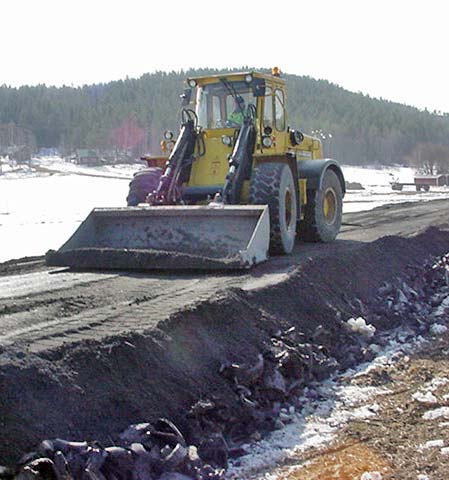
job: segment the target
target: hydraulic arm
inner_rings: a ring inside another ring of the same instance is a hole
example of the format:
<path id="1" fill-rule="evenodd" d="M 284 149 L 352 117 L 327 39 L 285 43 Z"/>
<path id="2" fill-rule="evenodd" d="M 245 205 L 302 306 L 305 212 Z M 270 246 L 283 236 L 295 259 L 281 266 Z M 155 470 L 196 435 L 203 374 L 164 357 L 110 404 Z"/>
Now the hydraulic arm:
<path id="1" fill-rule="evenodd" d="M 255 138 L 255 130 L 253 116 L 249 115 L 244 118 L 242 127 L 239 131 L 232 153 L 229 159 L 229 163 L 230 167 L 228 172 L 222 192 L 222 197 L 225 204 L 239 204 L 244 180 L 248 179 L 251 174 L 252 156 L 254 148 Z"/>
<path id="2" fill-rule="evenodd" d="M 165 170 L 155 191 L 150 193 L 147 198 L 147 202 L 151 205 L 175 205 L 181 203 L 181 188 L 184 170 L 191 166 L 197 137 L 197 120 L 195 112 L 189 109 L 182 109 L 182 124 L 179 136 L 168 159 Z"/>

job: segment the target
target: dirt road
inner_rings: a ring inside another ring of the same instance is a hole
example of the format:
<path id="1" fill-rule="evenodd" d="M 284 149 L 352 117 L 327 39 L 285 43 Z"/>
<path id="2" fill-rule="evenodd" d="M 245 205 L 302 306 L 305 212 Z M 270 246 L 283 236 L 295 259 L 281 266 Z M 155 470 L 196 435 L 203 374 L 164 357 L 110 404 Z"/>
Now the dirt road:
<path id="1" fill-rule="evenodd" d="M 195 303 L 213 297 L 221 290 L 236 287 L 251 289 L 284 279 L 287 273 L 311 258 L 335 256 L 359 247 L 362 242 L 370 242 L 386 235 L 410 236 L 423 231 L 430 226 L 449 227 L 449 200 L 424 203 L 414 203 L 382 207 L 372 211 L 345 215 L 343 228 L 337 242 L 327 245 L 298 243 L 292 256 L 275 258 L 245 274 L 222 273 L 197 274 L 137 273 L 76 273 L 55 269 L 49 270 L 45 269 L 23 275 L 11 275 L 0 277 L 0 345 L 20 344 L 25 345 L 33 352 L 57 347 L 62 343 L 75 342 L 119 334 L 125 331 L 141 332 L 154 326 L 177 311 Z M 34 261 L 35 269 L 42 266 Z M 15 273 L 12 265 L 8 272 Z"/>
<path id="2" fill-rule="evenodd" d="M 10 441 L 0 446 L 0 461 L 9 461 L 41 439 L 54 436 L 103 438 L 131 423 L 161 414 L 180 420 L 185 408 L 194 400 L 209 392 L 228 388 L 216 376 L 220 362 L 233 356 L 243 359 L 255 354 L 273 329 L 298 324 L 305 330 L 316 328 L 318 323 L 332 325 L 337 310 L 348 316 L 352 313 L 354 298 L 368 298 L 383 281 L 405 270 L 410 263 L 420 263 L 429 256 L 449 251 L 449 234 L 435 230 L 414 240 L 402 240 L 434 227 L 449 229 L 449 200 L 381 207 L 372 211 L 346 215 L 342 231 L 337 242 L 326 245 L 298 243 L 292 256 L 274 258 L 249 272 L 239 274 L 214 272 L 210 273 L 77 273 L 44 267 L 40 259 L 0 265 L 0 421 L 4 437 Z M 394 240 L 373 242 L 387 235 L 395 235 Z"/>

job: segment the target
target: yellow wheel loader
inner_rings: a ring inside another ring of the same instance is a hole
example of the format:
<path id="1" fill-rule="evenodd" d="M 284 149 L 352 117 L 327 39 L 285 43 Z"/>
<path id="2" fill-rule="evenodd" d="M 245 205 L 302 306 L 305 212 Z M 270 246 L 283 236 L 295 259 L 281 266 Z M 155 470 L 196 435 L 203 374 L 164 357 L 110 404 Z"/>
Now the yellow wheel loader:
<path id="1" fill-rule="evenodd" d="M 321 141 L 288 126 L 286 107 L 286 85 L 277 68 L 272 75 L 254 72 L 233 73 L 187 79 L 187 87 L 182 96 L 181 127 L 176 139 L 171 131 L 165 132 L 162 145 L 169 154 L 161 157 L 144 157 L 149 167 L 136 173 L 130 185 L 126 208 L 94 209 L 69 240 L 57 251 L 46 252 L 47 264 L 80 268 L 133 269 L 203 269 L 248 268 L 267 259 L 268 254 L 290 254 L 298 236 L 307 241 L 333 241 L 340 230 L 345 184 L 343 174 L 336 161 L 323 158 Z"/>

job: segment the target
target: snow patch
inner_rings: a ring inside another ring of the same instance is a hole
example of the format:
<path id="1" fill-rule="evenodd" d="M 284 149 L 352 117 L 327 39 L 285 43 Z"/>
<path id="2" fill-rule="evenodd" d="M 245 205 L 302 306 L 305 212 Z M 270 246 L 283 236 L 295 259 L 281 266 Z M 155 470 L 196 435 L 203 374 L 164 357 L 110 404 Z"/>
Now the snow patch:
<path id="1" fill-rule="evenodd" d="M 367 401 L 375 395 L 391 393 L 391 390 L 386 389 L 382 389 L 378 387 L 370 386 L 354 386 L 350 385 L 345 387 L 342 387 L 339 393 L 339 396 L 342 402 L 346 406 L 354 406 Z"/>
<path id="2" fill-rule="evenodd" d="M 329 445 L 336 437 L 344 424 L 353 420 L 374 417 L 381 407 L 376 403 L 368 404 L 373 396 L 389 394 L 391 390 L 370 386 L 359 386 L 348 383 L 375 370 L 393 366 L 398 361 L 408 362 L 408 354 L 414 353 L 429 343 L 424 337 L 414 335 L 412 331 L 399 327 L 391 332 L 390 341 L 373 361 L 360 365 L 355 369 L 349 369 L 344 373 L 313 387 L 318 395 L 312 399 L 305 396 L 299 398 L 303 405 L 302 411 L 292 416 L 292 422 L 280 430 L 276 431 L 261 441 L 244 447 L 248 454 L 232 461 L 226 476 L 228 479 L 239 480 L 259 478 L 266 480 L 277 480 L 279 472 L 276 470 L 281 462 L 309 449 Z M 424 387 L 423 396 L 428 391 L 433 391 L 440 386 L 446 384 L 449 380 L 444 377 L 436 377 Z M 449 419 L 449 406 L 423 414 L 426 416 L 438 418 L 442 416 Z M 409 339 L 405 344 L 400 341 L 405 338 Z M 298 469 L 292 466 L 292 470 Z"/>
<path id="3" fill-rule="evenodd" d="M 362 184 L 363 190 L 347 190 L 344 201 L 344 212 L 346 213 L 372 209 L 386 204 L 384 203 L 395 204 L 413 201 L 427 201 L 439 198 L 447 198 L 449 195 L 449 187 L 431 187 L 430 192 L 417 192 L 414 186 L 406 186 L 403 191 L 392 191 L 390 182 L 394 179 L 403 183 L 414 183 L 414 169 L 407 167 L 357 167 L 342 165 L 342 169 L 347 182 L 356 182 Z"/>
<path id="4" fill-rule="evenodd" d="M 0 176 L 0 212 L 9 213 L 0 217 L 0 235 L 2 248 L 0 252 L 0 262 L 31 255 L 42 255 L 51 248 L 58 249 L 73 233 L 94 207 L 124 207 L 129 183 L 127 179 L 102 178 L 74 175 L 56 175 L 9 180 Z"/>
<path id="5" fill-rule="evenodd" d="M 446 377 L 434 377 L 436 378 L 432 379 L 427 388 L 428 390 L 433 392 L 434 391 L 441 386 L 442 386 L 446 385 L 449 381 L 449 379 Z"/>
<path id="6" fill-rule="evenodd" d="M 442 417 L 448 419 L 449 419 L 449 407 L 441 407 L 436 409 L 430 410 L 424 413 L 422 418 L 425 420 L 434 420 Z"/>
<path id="7" fill-rule="evenodd" d="M 364 472 L 360 478 L 360 480 L 382 480 L 383 478 L 380 472 L 376 471 L 372 471 L 374 472 Z"/>
<path id="8" fill-rule="evenodd" d="M 449 294 L 441 303 L 436 310 L 435 314 L 433 315 L 437 316 L 441 316 L 446 315 L 449 308 Z"/>
<path id="9" fill-rule="evenodd" d="M 436 323 L 430 327 L 430 333 L 433 335 L 438 335 L 447 332 L 448 329 L 449 328 L 444 325 Z"/>
<path id="10" fill-rule="evenodd" d="M 413 399 L 421 403 L 436 403 L 438 399 L 434 396 L 432 392 L 428 391 L 424 392 L 420 391 L 416 391 L 412 396 Z"/>
<path id="11" fill-rule="evenodd" d="M 311 448 L 317 448 L 330 443 L 344 424 L 352 420 L 365 419 L 375 416 L 381 407 L 376 403 L 369 405 L 355 406 L 375 395 L 385 393 L 383 389 L 373 387 L 341 386 L 334 380 L 327 380 L 316 388 L 320 398 L 325 399 L 319 403 L 301 396 L 300 400 L 305 402 L 303 411 L 292 416 L 292 423 L 279 430 L 272 433 L 265 439 L 253 445 L 246 445 L 245 447 L 249 454 L 232 462 L 226 478 L 242 480 L 248 475 L 271 467 L 291 456 L 305 451 Z"/>
<path id="12" fill-rule="evenodd" d="M 419 448 L 426 449 L 438 447 L 440 447 L 438 448 L 444 447 L 444 440 L 442 439 L 438 439 L 436 440 L 432 440 L 428 441 L 423 445 Z"/>
<path id="13" fill-rule="evenodd" d="M 363 317 L 359 317 L 355 319 L 351 317 L 346 323 L 347 327 L 352 331 L 366 337 L 371 338 L 376 333 L 376 328 L 372 325 L 367 323 Z"/>

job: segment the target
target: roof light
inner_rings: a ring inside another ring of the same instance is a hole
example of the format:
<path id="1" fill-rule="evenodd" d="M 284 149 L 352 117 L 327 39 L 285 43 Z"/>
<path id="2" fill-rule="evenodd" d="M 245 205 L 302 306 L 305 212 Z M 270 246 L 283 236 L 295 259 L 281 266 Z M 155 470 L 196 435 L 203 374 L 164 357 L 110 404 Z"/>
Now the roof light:
<path id="1" fill-rule="evenodd" d="M 246 74 L 244 79 L 246 83 L 250 84 L 253 80 L 253 78 L 252 74 Z"/>
<path id="2" fill-rule="evenodd" d="M 191 88 L 195 88 L 197 85 L 197 83 L 195 79 L 190 79 L 188 80 L 188 84 Z"/>

